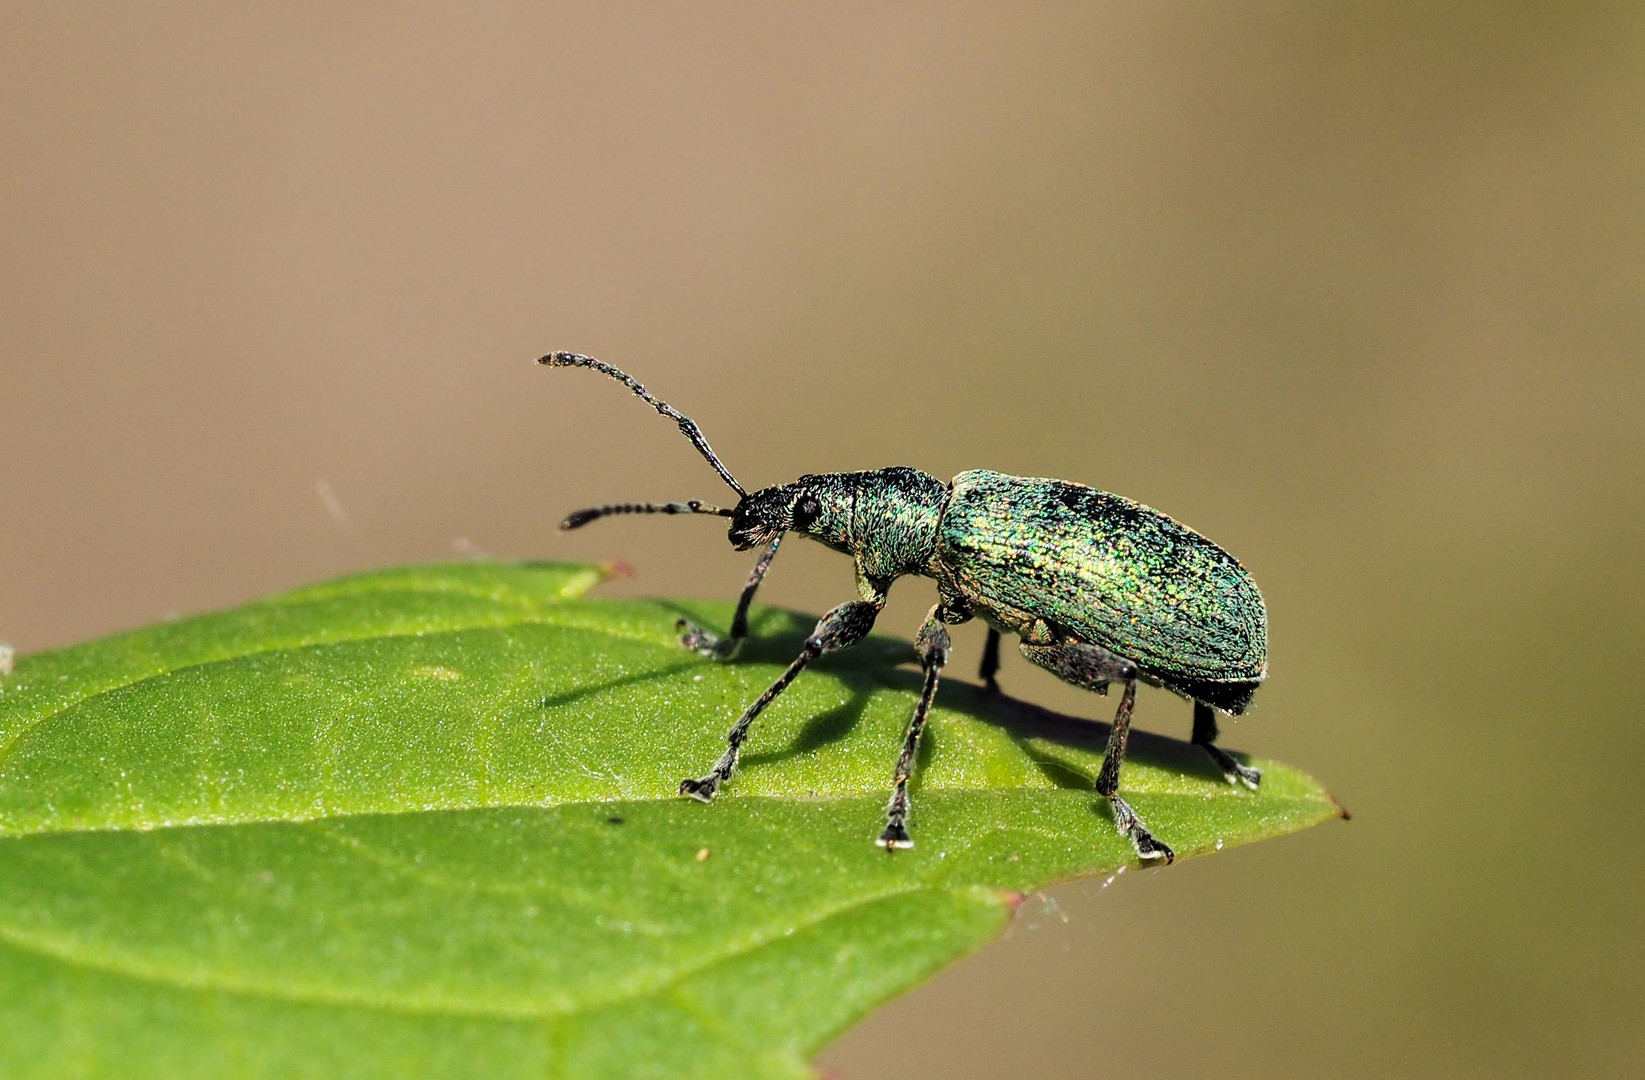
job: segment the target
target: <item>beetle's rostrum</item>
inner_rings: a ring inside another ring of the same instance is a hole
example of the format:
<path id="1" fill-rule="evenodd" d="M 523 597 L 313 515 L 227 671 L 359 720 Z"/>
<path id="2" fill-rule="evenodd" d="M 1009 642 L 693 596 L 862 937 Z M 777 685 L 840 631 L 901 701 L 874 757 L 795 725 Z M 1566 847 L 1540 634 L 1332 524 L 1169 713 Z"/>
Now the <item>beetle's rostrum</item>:
<path id="1" fill-rule="evenodd" d="M 1246 568 L 1218 545 L 1162 513 L 1120 496 L 1063 480 L 1016 477 L 981 469 L 963 472 L 948 483 L 910 467 L 814 475 L 749 493 L 720 461 L 697 426 L 619 369 L 581 354 L 558 352 L 540 358 L 542 365 L 593 368 L 623 383 L 677 426 L 740 498 L 730 510 L 698 501 L 612 504 L 573 512 L 560 525 L 571 530 L 604 516 L 635 513 L 704 514 L 730 518 L 728 537 L 737 550 L 764 547 L 739 600 L 729 633 L 719 637 L 681 618 L 682 645 L 718 661 L 731 660 L 748 634 L 748 608 L 785 534 L 796 531 L 854 558 L 859 599 L 837 606 L 820 620 L 789 668 L 747 708 L 727 734 L 727 749 L 704 777 L 681 781 L 680 792 L 707 802 L 732 775 L 752 722 L 816 657 L 856 644 L 869 633 L 895 579 L 914 574 L 935 579 L 939 596 L 915 639 L 925 681 L 893 773 L 893 792 L 877 844 L 888 850 L 910 848 L 908 784 L 921 732 L 951 647 L 947 627 L 980 617 L 989 628 L 979 677 L 996 693 L 1000 633 L 1016 633 L 1023 656 L 1074 685 L 1104 693 L 1112 682 L 1123 690 L 1095 785 L 1141 858 L 1173 861 L 1173 851 L 1150 833 L 1118 791 L 1137 682 L 1163 687 L 1193 701 L 1193 742 L 1203 747 L 1230 782 L 1257 788 L 1261 773 L 1216 746 L 1216 712 L 1242 713 L 1267 673 L 1266 612 L 1261 595 Z"/>

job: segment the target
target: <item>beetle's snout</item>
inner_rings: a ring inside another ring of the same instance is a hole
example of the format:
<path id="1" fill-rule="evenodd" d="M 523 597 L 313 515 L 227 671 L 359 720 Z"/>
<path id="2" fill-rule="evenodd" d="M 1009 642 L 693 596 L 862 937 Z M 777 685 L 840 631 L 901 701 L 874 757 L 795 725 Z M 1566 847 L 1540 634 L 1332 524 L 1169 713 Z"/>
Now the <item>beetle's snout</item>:
<path id="1" fill-rule="evenodd" d="M 737 550 L 746 550 L 769 541 L 787 529 L 786 506 L 783 500 L 772 497 L 772 488 L 746 495 L 734 509 L 728 535 L 729 540 Z"/>
<path id="2" fill-rule="evenodd" d="M 752 492 L 743 497 L 734 509 L 728 535 L 731 542 L 739 551 L 767 543 L 795 526 L 792 508 L 795 497 L 793 485 L 777 485 Z"/>
<path id="3" fill-rule="evenodd" d="M 752 522 L 743 522 L 734 518 L 728 533 L 728 537 L 734 548 L 739 551 L 747 550 L 760 543 L 765 532 Z"/>

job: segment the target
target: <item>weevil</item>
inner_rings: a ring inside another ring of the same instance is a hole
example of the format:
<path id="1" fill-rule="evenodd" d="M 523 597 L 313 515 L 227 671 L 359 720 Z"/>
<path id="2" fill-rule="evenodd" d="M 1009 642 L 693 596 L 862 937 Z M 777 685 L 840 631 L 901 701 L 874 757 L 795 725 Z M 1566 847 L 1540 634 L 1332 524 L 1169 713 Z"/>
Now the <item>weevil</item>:
<path id="1" fill-rule="evenodd" d="M 753 721 L 818 657 L 855 645 L 869 634 L 896 578 L 915 574 L 935 579 L 938 595 L 914 641 L 924 680 L 895 765 L 884 827 L 875 843 L 888 851 L 910 848 L 908 785 L 928 713 L 952 646 L 947 628 L 980 617 L 988 626 L 980 673 L 985 689 L 996 694 L 1001 633 L 1017 634 L 1022 656 L 1069 683 L 1104 695 L 1112 682 L 1123 687 L 1094 786 L 1141 859 L 1173 861 L 1173 850 L 1153 836 L 1118 792 L 1138 682 L 1165 688 L 1193 702 L 1192 742 L 1202 747 L 1230 783 L 1257 789 L 1262 775 L 1215 744 L 1218 712 L 1236 715 L 1245 710 L 1267 673 L 1266 612 L 1261 594 L 1245 567 L 1215 543 L 1158 511 L 1114 494 L 1063 480 L 1015 477 L 987 470 L 964 471 L 948 483 L 912 467 L 801 476 L 795 481 L 748 492 L 718 458 L 697 425 L 618 368 L 581 354 L 559 351 L 540 358 L 541 365 L 591 368 L 619 381 L 677 427 L 739 497 L 731 509 L 703 502 L 617 503 L 575 511 L 561 522 L 564 530 L 619 514 L 699 514 L 730 518 L 728 537 L 735 550 L 762 549 L 739 599 L 727 635 L 715 635 L 681 618 L 681 645 L 719 662 L 734 659 L 749 632 L 748 609 L 785 535 L 795 531 L 853 558 L 859 597 L 824 614 L 793 662 L 741 715 L 726 735 L 727 748 L 704 776 L 682 780 L 678 793 L 706 802 L 732 777 Z"/>

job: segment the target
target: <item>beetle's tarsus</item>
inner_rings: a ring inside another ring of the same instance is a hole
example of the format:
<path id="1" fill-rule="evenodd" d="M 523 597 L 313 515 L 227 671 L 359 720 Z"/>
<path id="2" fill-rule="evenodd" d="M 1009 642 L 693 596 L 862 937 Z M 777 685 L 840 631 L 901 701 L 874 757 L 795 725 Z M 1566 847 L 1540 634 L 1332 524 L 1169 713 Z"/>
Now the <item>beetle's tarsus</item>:
<path id="1" fill-rule="evenodd" d="M 1116 794 L 1109 797 L 1117 830 L 1131 840 L 1139 858 L 1145 861 L 1164 859 L 1166 866 L 1174 862 L 1174 853 L 1170 847 L 1157 840 L 1147 828 L 1143 826 L 1130 806 Z"/>
<path id="2" fill-rule="evenodd" d="M 676 620 L 676 629 L 681 631 L 679 642 L 682 647 L 710 659 L 723 662 L 733 659 L 740 650 L 743 639 L 731 637 L 724 638 L 700 628 L 689 619 L 682 617 Z"/>
<path id="3" fill-rule="evenodd" d="M 1139 831 L 1130 837 L 1140 859 L 1147 861 L 1158 859 L 1163 859 L 1165 865 L 1171 865 L 1174 861 L 1174 852 L 1170 847 L 1158 841 L 1149 833 L 1139 827 Z"/>
<path id="4" fill-rule="evenodd" d="M 678 791 L 681 796 L 688 796 L 704 803 L 709 803 L 716 793 L 719 781 L 718 776 L 711 775 L 698 779 L 684 779 L 679 783 Z"/>
<path id="5" fill-rule="evenodd" d="M 899 823 L 887 825 L 876 841 L 876 846 L 882 847 L 888 852 L 896 850 L 908 850 L 913 848 L 914 843 L 905 826 Z"/>
<path id="6" fill-rule="evenodd" d="M 1242 785 L 1252 791 L 1258 791 L 1262 776 L 1261 770 L 1238 762 L 1218 748 L 1207 747 L 1207 751 L 1213 751 L 1212 756 L 1222 768 L 1224 777 L 1230 785 Z"/>

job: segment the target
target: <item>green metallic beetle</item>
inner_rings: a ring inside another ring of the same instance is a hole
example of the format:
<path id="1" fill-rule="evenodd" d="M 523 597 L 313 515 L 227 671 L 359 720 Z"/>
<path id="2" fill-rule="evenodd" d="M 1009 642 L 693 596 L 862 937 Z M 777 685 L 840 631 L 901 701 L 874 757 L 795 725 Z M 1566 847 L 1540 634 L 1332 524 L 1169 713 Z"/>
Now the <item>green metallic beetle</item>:
<path id="1" fill-rule="evenodd" d="M 885 827 L 875 842 L 888 850 L 910 848 L 908 784 L 920 735 L 951 645 L 946 627 L 981 617 L 989 626 L 980 675 L 987 689 L 996 693 L 1000 633 L 1018 634 L 1023 656 L 1073 685 L 1104 693 L 1112 681 L 1124 686 L 1095 786 L 1111 805 L 1116 825 L 1143 859 L 1174 859 L 1170 848 L 1153 837 L 1117 792 L 1138 680 L 1166 688 L 1194 702 L 1193 742 L 1206 750 L 1230 782 L 1257 788 L 1261 774 L 1216 746 L 1215 712 L 1241 713 L 1266 675 L 1266 611 L 1260 592 L 1245 568 L 1218 545 L 1157 511 L 1113 494 L 1061 480 L 1014 477 L 986 470 L 963 471 L 949 484 L 912 467 L 804 476 L 794 482 L 747 492 L 721 463 L 696 425 L 617 368 L 580 354 L 558 352 L 540 358 L 542 365 L 588 367 L 620 381 L 677 426 L 740 497 L 731 510 L 696 501 L 612 504 L 573 512 L 560 526 L 571 530 L 608 515 L 636 513 L 705 514 L 731 518 L 729 538 L 738 551 L 765 546 L 741 595 L 728 635 L 720 638 L 680 619 L 683 645 L 719 661 L 733 658 L 748 634 L 747 609 L 786 532 L 797 531 L 854 558 L 860 599 L 840 605 L 822 618 L 789 668 L 749 706 L 727 734 L 728 748 L 704 777 L 681 781 L 680 793 L 707 802 L 732 775 L 752 722 L 815 658 L 860 642 L 869 633 L 895 579 L 912 573 L 935 579 L 939 595 L 915 641 L 924 684 L 895 767 Z"/>

